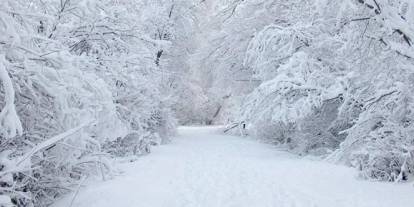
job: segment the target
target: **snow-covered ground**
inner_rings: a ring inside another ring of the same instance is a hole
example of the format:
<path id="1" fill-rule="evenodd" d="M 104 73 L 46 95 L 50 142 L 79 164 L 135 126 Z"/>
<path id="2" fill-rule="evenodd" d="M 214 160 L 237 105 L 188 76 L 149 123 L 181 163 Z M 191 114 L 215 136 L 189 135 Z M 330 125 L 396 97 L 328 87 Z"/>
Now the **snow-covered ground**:
<path id="1" fill-rule="evenodd" d="M 400 184 L 374 182 L 358 180 L 354 169 L 330 164 L 325 162 L 299 158 L 285 152 L 280 151 L 271 146 L 246 138 L 220 135 L 215 127 L 184 127 L 179 130 L 179 136 L 170 144 L 164 146 L 156 147 L 150 155 L 140 158 L 135 162 L 119 164 L 122 174 L 109 181 L 92 183 L 81 189 L 72 204 L 72 207 L 249 207 L 414 207 L 414 187 L 412 183 Z M 69 195 L 57 203 L 55 207 L 66 207 L 70 206 L 73 195 Z"/>

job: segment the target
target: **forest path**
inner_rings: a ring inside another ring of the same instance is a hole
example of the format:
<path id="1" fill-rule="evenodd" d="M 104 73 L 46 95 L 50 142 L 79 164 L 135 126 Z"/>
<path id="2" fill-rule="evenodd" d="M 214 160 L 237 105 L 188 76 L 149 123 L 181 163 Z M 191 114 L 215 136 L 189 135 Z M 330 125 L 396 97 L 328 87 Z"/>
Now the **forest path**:
<path id="1" fill-rule="evenodd" d="M 412 207 L 414 203 L 414 188 L 412 184 L 399 184 L 362 181 L 357 179 L 355 170 L 346 167 L 329 164 L 324 162 L 301 158 L 276 149 L 272 146 L 264 144 L 248 138 L 220 135 L 217 127 L 181 127 L 179 131 L 179 136 L 170 144 L 154 148 L 150 155 L 140 158 L 136 162 L 119 164 L 122 174 L 109 181 L 92 183 L 81 189 L 73 203 L 72 207 Z M 69 195 L 57 203 L 56 207 L 66 207 L 70 206 L 73 195 Z"/>

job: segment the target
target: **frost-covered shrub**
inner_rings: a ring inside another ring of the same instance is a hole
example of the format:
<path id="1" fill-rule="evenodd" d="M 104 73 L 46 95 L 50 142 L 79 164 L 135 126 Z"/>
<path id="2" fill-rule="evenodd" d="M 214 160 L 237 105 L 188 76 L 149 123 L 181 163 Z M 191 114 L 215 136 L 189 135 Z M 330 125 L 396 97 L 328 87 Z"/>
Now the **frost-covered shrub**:
<path id="1" fill-rule="evenodd" d="M 332 157 L 339 158 L 339 160 L 360 170 L 363 177 L 387 181 L 398 181 L 407 180 L 409 175 L 413 173 L 414 165 L 414 158 L 413 160 L 414 150 L 413 145 L 414 141 L 410 135 L 413 131 L 412 126 L 401 126 L 401 123 L 392 123 L 378 113 L 376 118 L 373 117 L 362 124 L 357 123 L 354 127 L 349 130 L 349 134 L 346 141 L 341 145 L 341 149 L 336 152 Z"/>
<path id="2" fill-rule="evenodd" d="M 12 59 L 5 62 L 13 75 L 13 82 L 20 84 L 15 86 L 17 91 L 15 104 L 24 130 L 23 135 L 1 140 L 2 152 L 10 152 L 3 155 L 3 159 L 8 159 L 10 163 L 19 162 L 7 167 L 4 171 L 11 170 L 5 176 L 13 176 L 12 182 L 5 185 L 9 187 L 14 187 L 16 191 L 27 192 L 13 195 L 14 201 L 20 205 L 29 205 L 32 201 L 26 198 L 32 198 L 36 205 L 46 205 L 56 197 L 69 190 L 74 183 L 87 173 L 95 171 L 96 166 L 102 164 L 100 155 L 93 155 L 101 151 L 98 138 L 103 134 L 116 134 L 114 130 L 109 130 L 106 126 L 121 126 L 117 118 L 115 105 L 111 101 L 111 94 L 105 86 L 104 82 L 94 75 L 75 70 L 74 68 L 64 64 L 57 73 L 55 69 L 33 63 L 25 62 L 25 71 L 20 71 L 19 63 Z M 83 127 L 53 142 L 49 142 L 55 135 L 79 126 Z M 11 65 L 12 60 L 15 65 Z M 43 70 L 38 69 L 43 66 Z"/>
<path id="3" fill-rule="evenodd" d="M 145 154 L 150 153 L 150 145 L 153 145 L 158 144 L 151 141 L 155 138 L 149 134 L 144 135 L 136 133 L 132 133 L 122 137 L 120 137 L 115 140 L 106 142 L 104 146 L 103 145 L 104 150 L 113 155 L 122 157 L 124 156 L 137 155 L 141 155 Z"/>
<path id="4" fill-rule="evenodd" d="M 338 79 L 320 61 L 316 60 L 304 53 L 299 52 L 294 54 L 286 63 L 277 68 L 277 76 L 269 81 L 265 82 L 247 97 L 243 119 L 248 121 L 250 130 L 257 136 L 267 139 L 273 139 L 275 143 L 284 144 L 293 150 L 304 153 L 320 148 L 334 149 L 338 144 L 333 135 L 329 130 L 331 122 L 335 120 L 338 108 L 342 101 L 341 97 L 342 85 L 335 81 Z"/>
<path id="5" fill-rule="evenodd" d="M 367 88 L 363 91 L 367 94 L 366 101 L 361 105 L 362 111 L 359 115 L 358 119 L 354 125 L 345 131 L 347 137 L 338 150 L 329 158 L 355 167 L 360 170 L 363 177 L 389 181 L 399 181 L 408 179 L 409 175 L 413 173 L 414 163 L 413 155 L 414 151 L 414 140 L 412 137 L 413 129 L 413 102 L 411 93 L 412 89 L 412 73 L 406 71 L 407 77 L 400 80 L 405 82 L 390 82 L 386 85 L 377 84 L 377 86 L 382 86 L 382 88 Z M 378 75 L 377 80 L 373 79 L 371 83 L 378 83 L 384 76 Z"/>
<path id="6" fill-rule="evenodd" d="M 306 154 L 310 153 L 322 155 L 325 155 L 333 150 L 338 148 L 339 144 L 346 138 L 338 134 L 340 133 L 335 127 L 332 122 L 336 120 L 338 116 L 338 108 L 342 103 L 343 99 L 341 96 L 326 100 L 325 99 L 322 105 L 318 108 L 312 111 L 313 112 L 304 118 L 298 121 L 299 125 L 294 135 L 298 147 L 294 147 Z"/>

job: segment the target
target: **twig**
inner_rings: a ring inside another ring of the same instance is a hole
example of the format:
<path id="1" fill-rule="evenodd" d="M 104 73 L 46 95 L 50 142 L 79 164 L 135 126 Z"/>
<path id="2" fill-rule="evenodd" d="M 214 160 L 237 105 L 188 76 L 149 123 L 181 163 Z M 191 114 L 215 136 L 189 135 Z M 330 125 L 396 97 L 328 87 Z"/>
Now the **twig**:
<path id="1" fill-rule="evenodd" d="M 80 188 L 86 180 L 88 177 L 89 176 L 87 176 L 83 178 L 79 184 L 75 192 L 74 193 L 73 198 L 72 196 L 71 202 L 69 206 L 70 207 L 72 207 L 75 200 L 79 192 Z"/>

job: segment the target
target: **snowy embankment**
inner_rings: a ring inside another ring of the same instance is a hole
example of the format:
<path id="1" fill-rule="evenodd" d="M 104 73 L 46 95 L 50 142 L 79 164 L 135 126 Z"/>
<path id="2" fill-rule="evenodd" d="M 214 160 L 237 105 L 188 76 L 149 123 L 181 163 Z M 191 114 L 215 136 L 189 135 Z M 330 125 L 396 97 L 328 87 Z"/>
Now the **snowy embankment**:
<path id="1" fill-rule="evenodd" d="M 179 130 L 180 134 L 171 144 L 155 148 L 150 155 L 140 158 L 136 162 L 119 164 L 122 174 L 109 181 L 101 182 L 92 182 L 80 190 L 73 201 L 73 195 L 69 195 L 57 203 L 54 207 L 112 207 L 116 206 L 129 207 L 242 207 L 294 207 L 412 207 L 414 203 L 414 187 L 412 183 L 398 184 L 363 181 L 357 179 L 355 169 L 334 165 L 324 162 L 300 158 L 285 152 L 280 151 L 269 145 L 263 144 L 251 139 L 221 135 L 217 133 L 217 128 L 184 127 Z"/>

